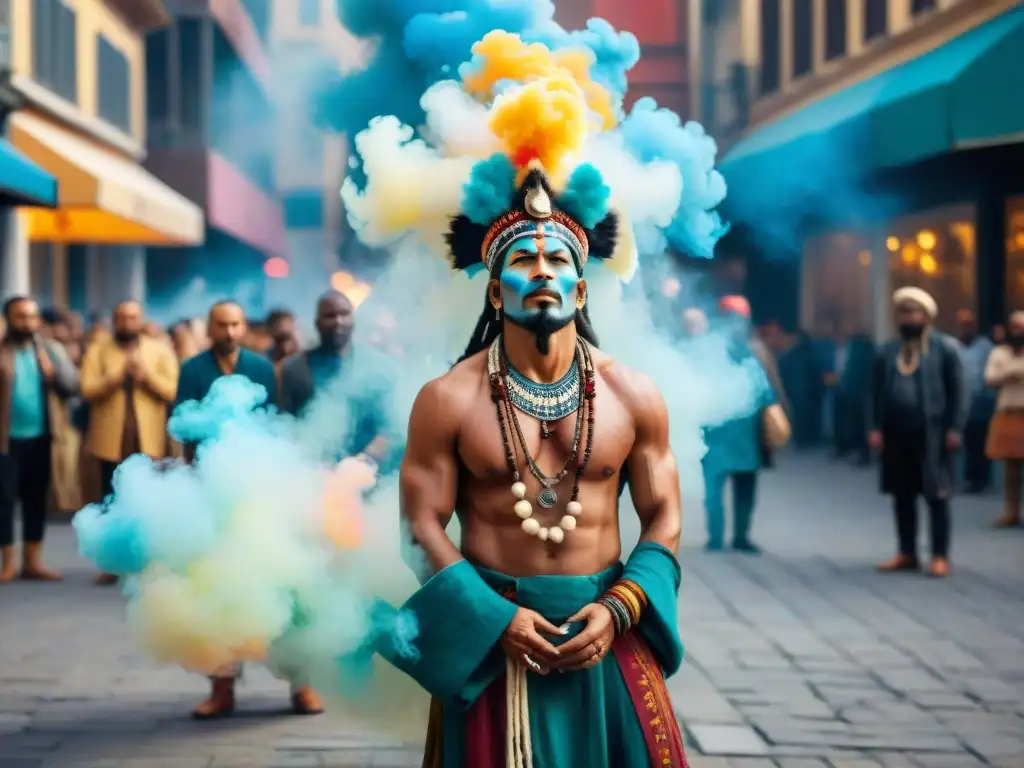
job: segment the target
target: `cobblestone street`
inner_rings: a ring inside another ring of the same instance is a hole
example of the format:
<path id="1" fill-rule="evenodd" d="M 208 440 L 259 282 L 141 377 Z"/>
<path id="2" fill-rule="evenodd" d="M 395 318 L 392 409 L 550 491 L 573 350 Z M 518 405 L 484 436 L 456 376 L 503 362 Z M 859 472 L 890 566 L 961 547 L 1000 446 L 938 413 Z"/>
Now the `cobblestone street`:
<path id="1" fill-rule="evenodd" d="M 877 495 L 875 472 L 834 465 L 821 458 L 787 456 L 779 470 L 763 475 L 754 534 L 768 554 L 761 557 L 703 553 L 701 510 L 692 504 L 686 511 L 686 541 L 682 556 L 684 579 L 680 609 L 688 660 L 670 684 L 678 716 L 685 727 L 692 768 L 970 768 L 981 765 L 1024 768 L 1024 531 L 994 531 L 989 526 L 999 510 L 995 496 L 954 500 L 953 576 L 942 582 L 915 575 L 877 576 L 872 565 L 893 553 L 893 527 L 887 501 Z M 307 766 L 419 766 L 417 746 L 373 744 L 329 714 L 304 720 L 282 714 L 288 698 L 283 685 L 255 669 L 240 688 L 239 716 L 219 723 L 192 723 L 186 715 L 204 692 L 204 680 L 175 669 L 154 667 L 131 650 L 124 623 L 123 600 L 116 591 L 92 588 L 89 568 L 76 557 L 70 528 L 52 529 L 49 560 L 68 575 L 62 585 L 16 584 L 0 589 L 0 768 L 303 768 Z"/>

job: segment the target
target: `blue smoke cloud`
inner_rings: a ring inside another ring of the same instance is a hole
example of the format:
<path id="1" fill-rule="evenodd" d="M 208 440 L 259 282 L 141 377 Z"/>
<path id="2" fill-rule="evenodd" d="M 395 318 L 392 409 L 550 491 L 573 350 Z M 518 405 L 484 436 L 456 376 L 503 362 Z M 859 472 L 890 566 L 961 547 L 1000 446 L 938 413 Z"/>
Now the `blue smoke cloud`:
<path id="1" fill-rule="evenodd" d="M 326 82 L 316 106 L 316 121 L 353 138 L 376 117 L 393 115 L 406 125 L 421 126 L 424 116 L 419 99 L 431 84 L 455 77 L 461 66 L 472 66 L 472 45 L 489 32 L 499 29 L 518 34 L 526 41 L 542 43 L 553 49 L 585 49 L 594 56 L 590 76 L 610 90 L 621 104 L 627 89 L 627 74 L 640 58 L 640 45 L 633 34 L 618 32 L 604 19 L 591 19 L 584 30 L 567 31 L 555 22 L 552 0 L 336 0 L 339 19 L 354 36 L 377 40 L 375 55 L 364 69 Z M 697 123 L 683 124 L 673 112 L 657 108 L 652 99 L 641 99 L 621 126 L 629 148 L 640 160 L 670 160 L 680 169 L 684 182 L 683 198 L 674 221 L 665 231 L 666 239 L 679 251 L 710 259 L 715 244 L 727 229 L 713 209 L 725 198 L 725 181 L 713 168 L 718 147 Z M 355 183 L 364 181 L 353 145 Z"/>

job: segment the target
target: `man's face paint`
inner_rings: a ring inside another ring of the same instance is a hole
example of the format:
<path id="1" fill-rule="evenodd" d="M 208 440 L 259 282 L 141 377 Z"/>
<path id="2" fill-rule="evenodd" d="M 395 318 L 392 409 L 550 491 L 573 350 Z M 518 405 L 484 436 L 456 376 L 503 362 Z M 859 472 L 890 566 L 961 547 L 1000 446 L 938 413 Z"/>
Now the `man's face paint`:
<path id="1" fill-rule="evenodd" d="M 580 280 L 570 250 L 559 240 L 538 234 L 522 237 L 512 242 L 506 252 L 499 282 L 504 314 L 514 323 L 529 328 L 543 328 L 549 333 L 567 325 L 575 314 Z"/>

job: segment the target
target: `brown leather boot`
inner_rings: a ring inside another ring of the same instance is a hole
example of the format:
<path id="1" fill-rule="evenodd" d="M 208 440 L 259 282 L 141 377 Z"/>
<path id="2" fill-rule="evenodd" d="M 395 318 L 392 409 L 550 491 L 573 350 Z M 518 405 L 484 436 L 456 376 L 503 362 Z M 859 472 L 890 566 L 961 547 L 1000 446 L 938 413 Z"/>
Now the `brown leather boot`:
<path id="1" fill-rule="evenodd" d="M 916 557 L 900 554 L 876 566 L 878 572 L 901 572 L 917 570 L 919 567 L 919 563 Z"/>
<path id="2" fill-rule="evenodd" d="M 10 583 L 15 579 L 17 572 L 15 558 L 15 549 L 13 545 L 0 548 L 0 584 Z"/>
<path id="3" fill-rule="evenodd" d="M 21 579 L 36 581 L 62 581 L 62 575 L 42 565 L 42 544 L 37 542 L 23 544 L 23 562 L 21 574 Z"/>
<path id="4" fill-rule="evenodd" d="M 943 578 L 949 575 L 950 567 L 948 559 L 940 557 L 933 557 L 928 570 L 928 575 L 934 578 Z"/>
<path id="5" fill-rule="evenodd" d="M 93 579 L 93 584 L 97 586 L 111 586 L 117 584 L 118 580 L 117 576 L 109 573 L 101 572 Z"/>
<path id="6" fill-rule="evenodd" d="M 231 678 L 213 678 L 210 695 L 191 712 L 192 719 L 207 720 L 223 718 L 233 714 L 235 706 L 234 692 L 235 688 L 235 681 Z"/>
<path id="7" fill-rule="evenodd" d="M 322 701 L 316 692 L 308 686 L 302 686 L 292 693 L 291 701 L 294 712 L 301 715 L 317 715 L 324 712 L 324 706 Z"/>
<path id="8" fill-rule="evenodd" d="M 1021 519 L 1019 515 L 1007 510 L 1003 515 L 994 522 L 994 527 L 1000 529 L 1018 527 L 1021 523 Z"/>

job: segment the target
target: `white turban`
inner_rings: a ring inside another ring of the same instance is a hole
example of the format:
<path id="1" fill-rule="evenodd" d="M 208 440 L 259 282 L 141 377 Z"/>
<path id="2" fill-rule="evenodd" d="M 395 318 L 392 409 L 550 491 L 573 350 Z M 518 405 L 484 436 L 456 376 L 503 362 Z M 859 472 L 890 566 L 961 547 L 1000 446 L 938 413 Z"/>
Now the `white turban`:
<path id="1" fill-rule="evenodd" d="M 930 320 L 934 320 L 938 313 L 938 308 L 936 303 L 932 296 L 922 289 L 917 287 L 909 286 L 898 289 L 893 295 L 893 301 L 894 305 L 899 305 L 903 303 L 912 303 L 917 305 L 926 312 Z"/>

